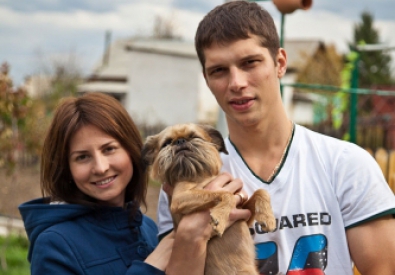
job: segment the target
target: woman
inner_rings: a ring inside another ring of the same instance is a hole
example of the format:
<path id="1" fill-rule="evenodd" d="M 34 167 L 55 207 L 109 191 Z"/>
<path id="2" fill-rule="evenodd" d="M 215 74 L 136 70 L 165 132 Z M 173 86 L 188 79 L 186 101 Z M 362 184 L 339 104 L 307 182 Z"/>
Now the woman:
<path id="1" fill-rule="evenodd" d="M 185 248 L 191 245 L 203 244 L 193 251 L 198 251 L 200 256 L 204 256 L 205 243 L 209 238 L 209 215 L 205 213 L 198 213 L 188 216 L 179 227 L 175 242 L 173 233 L 158 243 L 156 223 L 140 212 L 140 205 L 146 206 L 145 197 L 147 189 L 148 176 L 140 165 L 140 153 L 142 141 L 137 128 L 127 112 L 118 101 L 111 97 L 98 93 L 91 93 L 78 98 L 70 98 L 65 100 L 58 106 L 44 142 L 41 163 L 41 187 L 43 198 L 24 203 L 19 207 L 30 242 L 28 259 L 31 263 L 31 274 L 95 274 L 163 274 L 168 265 L 174 269 L 174 274 L 186 267 L 180 255 L 184 255 Z M 234 181 L 226 185 L 229 191 L 236 192 L 241 186 Z M 233 219 L 248 218 L 248 212 L 239 213 Z M 197 270 L 201 270 L 202 261 L 196 260 Z M 195 255 L 186 255 L 190 264 Z M 216 183 L 220 188 L 227 183 L 223 181 Z M 195 238 L 188 238 L 192 233 Z M 172 249 L 174 254 L 171 260 Z"/>

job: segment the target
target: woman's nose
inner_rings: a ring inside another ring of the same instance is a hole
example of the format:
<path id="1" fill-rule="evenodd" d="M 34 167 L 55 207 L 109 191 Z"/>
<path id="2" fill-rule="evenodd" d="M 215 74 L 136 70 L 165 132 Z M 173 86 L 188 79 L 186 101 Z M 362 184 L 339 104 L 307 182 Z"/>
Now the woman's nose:
<path id="1" fill-rule="evenodd" d="M 102 174 L 106 172 L 109 168 L 109 164 L 108 160 L 105 156 L 99 155 L 100 156 L 96 156 L 95 159 L 94 163 L 93 172 L 97 174 Z"/>

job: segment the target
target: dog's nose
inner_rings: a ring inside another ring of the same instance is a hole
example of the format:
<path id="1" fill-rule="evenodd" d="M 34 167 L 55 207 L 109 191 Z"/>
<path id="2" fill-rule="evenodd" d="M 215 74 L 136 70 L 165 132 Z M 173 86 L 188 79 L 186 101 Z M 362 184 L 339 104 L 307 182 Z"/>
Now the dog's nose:
<path id="1" fill-rule="evenodd" d="M 183 138 L 179 138 L 181 139 L 177 139 L 175 143 L 177 145 L 181 145 L 185 143 L 187 141 Z"/>

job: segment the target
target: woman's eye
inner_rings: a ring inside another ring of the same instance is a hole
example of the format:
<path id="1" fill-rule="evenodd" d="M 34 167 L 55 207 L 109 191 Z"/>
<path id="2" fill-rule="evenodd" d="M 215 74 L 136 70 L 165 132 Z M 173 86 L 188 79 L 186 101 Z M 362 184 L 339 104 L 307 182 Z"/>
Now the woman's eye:
<path id="1" fill-rule="evenodd" d="M 104 151 L 107 152 L 111 152 L 115 150 L 116 148 L 113 146 L 108 146 L 110 147 L 106 147 Z"/>
<path id="2" fill-rule="evenodd" d="M 80 155 L 76 157 L 75 160 L 78 161 L 83 161 L 87 159 L 89 157 L 86 155 Z"/>

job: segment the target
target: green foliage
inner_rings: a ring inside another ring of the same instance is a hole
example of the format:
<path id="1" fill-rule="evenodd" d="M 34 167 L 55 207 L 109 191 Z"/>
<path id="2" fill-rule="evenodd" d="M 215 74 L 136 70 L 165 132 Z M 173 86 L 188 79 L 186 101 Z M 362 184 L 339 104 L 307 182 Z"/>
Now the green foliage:
<path id="1" fill-rule="evenodd" d="M 23 156 L 27 155 L 33 159 L 39 160 L 39 158 L 44 136 L 52 117 L 52 113 L 61 99 L 70 96 L 75 96 L 77 92 L 77 87 L 81 80 L 79 73 L 67 68 L 67 65 L 61 64 L 57 64 L 54 70 L 54 74 L 50 77 L 51 81 L 49 91 L 40 91 L 40 97 L 32 98 L 29 97 L 25 88 L 21 87 L 15 88 L 9 75 L 9 66 L 5 63 L 0 68 L 0 169 L 6 169 L 8 174 L 12 174 L 16 166 Z"/>
<path id="2" fill-rule="evenodd" d="M 391 57 L 388 52 L 378 51 L 360 51 L 359 74 L 359 88 L 371 88 L 372 86 L 383 85 L 387 85 L 393 83 L 393 79 L 391 77 Z M 350 48 L 355 48 L 356 45 L 361 44 L 379 44 L 381 43 L 378 30 L 374 29 L 374 20 L 373 15 L 368 12 L 363 12 L 361 15 L 361 22 L 357 23 L 354 28 L 354 40 Z"/>
<path id="3" fill-rule="evenodd" d="M 337 92 L 334 96 L 333 100 L 332 119 L 332 124 L 334 129 L 338 129 L 342 126 L 343 122 L 343 116 L 347 111 L 349 107 L 349 94 L 344 92 Z M 359 55 L 356 51 L 352 51 L 345 56 L 346 61 L 343 68 L 341 72 L 341 89 L 349 89 L 351 86 L 352 74 L 356 64 L 357 60 L 359 60 Z"/>
<path id="4" fill-rule="evenodd" d="M 298 74 L 296 80 L 297 83 L 313 84 L 317 84 L 333 86 L 340 86 L 341 82 L 341 76 L 340 72 L 342 67 L 342 59 L 333 45 L 327 45 L 321 44 L 314 54 L 308 58 L 304 67 Z M 319 94 L 319 100 L 315 100 L 313 107 L 314 115 L 314 124 L 318 124 L 332 119 L 331 114 L 333 106 L 333 93 L 322 90 L 315 90 L 316 94 Z"/>
<path id="5" fill-rule="evenodd" d="M 23 275 L 30 274 L 30 265 L 27 259 L 28 249 L 29 244 L 28 240 L 24 237 L 20 236 L 15 236 L 11 235 L 7 237 L 0 237 L 0 247 L 5 247 L 5 257 L 7 265 L 7 269 L 3 270 L 0 266 L 0 275 Z"/>
<path id="6" fill-rule="evenodd" d="M 25 90 L 22 88 L 13 88 L 12 80 L 8 77 L 9 67 L 5 62 L 0 68 L 0 168 L 4 167 L 11 172 L 16 164 L 16 156 L 17 152 L 16 149 L 20 144 L 19 128 L 24 126 L 27 111 L 30 101 Z"/>
<path id="7" fill-rule="evenodd" d="M 55 109 L 60 100 L 65 97 L 74 97 L 77 93 L 77 85 L 81 82 L 81 78 L 79 72 L 75 72 L 72 68 L 68 68 L 66 64 L 55 64 L 54 72 L 52 76 L 51 86 L 49 90 L 40 100 L 44 103 L 46 110 L 47 114 L 51 114 Z"/>

